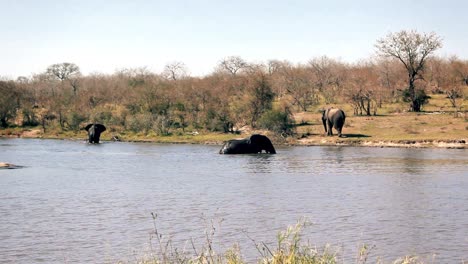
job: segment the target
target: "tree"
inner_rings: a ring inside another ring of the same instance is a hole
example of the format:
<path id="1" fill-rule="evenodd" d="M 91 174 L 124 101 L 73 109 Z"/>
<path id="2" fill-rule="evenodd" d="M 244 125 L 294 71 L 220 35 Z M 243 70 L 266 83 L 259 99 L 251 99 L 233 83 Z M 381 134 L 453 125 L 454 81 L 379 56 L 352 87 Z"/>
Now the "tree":
<path id="1" fill-rule="evenodd" d="M 298 106 L 299 110 L 306 111 L 308 107 L 315 104 L 318 100 L 316 94 L 317 94 L 313 87 L 313 80 L 311 80 L 311 76 L 306 68 L 302 66 L 296 67 L 284 68 L 284 86 L 287 93 L 292 99 L 292 104 Z"/>
<path id="2" fill-rule="evenodd" d="M 231 56 L 224 59 L 219 63 L 218 67 L 221 71 L 225 71 L 229 73 L 234 76 L 241 70 L 247 67 L 248 66 L 247 62 L 242 59 L 241 57 L 237 56 Z"/>
<path id="3" fill-rule="evenodd" d="M 308 67 L 310 72 L 313 77 L 314 86 L 322 95 L 326 103 L 333 103 L 341 92 L 342 84 L 344 81 L 344 73 L 347 69 L 346 65 L 325 56 L 308 61 Z"/>
<path id="4" fill-rule="evenodd" d="M 466 81 L 468 74 L 468 62 L 460 60 L 456 57 L 452 57 L 448 59 L 435 58 L 430 61 L 429 66 L 429 74 L 431 87 L 438 93 L 445 93 L 452 106 L 454 109 L 454 115 L 458 116 L 464 97 L 464 88 L 468 85 Z"/>
<path id="5" fill-rule="evenodd" d="M 426 61 L 430 55 L 438 49 L 442 47 L 442 43 L 441 38 L 434 33 L 425 33 L 421 34 L 415 31 L 406 31 L 405 30 L 395 33 L 389 33 L 386 37 L 379 39 L 375 45 L 380 55 L 386 57 L 393 57 L 399 60 L 404 66 L 408 75 L 408 87 L 407 94 L 411 103 L 411 110 L 415 112 L 421 111 L 421 102 L 425 102 L 418 97 L 420 95 L 425 97 L 425 93 L 420 91 L 416 91 L 415 82 L 420 79 L 423 79 L 421 75 Z"/>
<path id="6" fill-rule="evenodd" d="M 368 116 L 372 114 L 376 115 L 377 110 L 376 97 L 376 91 L 378 88 L 378 74 L 375 69 L 375 65 L 371 63 L 364 63 L 366 62 L 358 64 L 349 70 L 349 76 L 348 80 L 346 84 L 347 88 L 344 92 L 346 99 L 352 104 L 354 111 L 354 115 L 363 115 L 363 113 Z"/>
<path id="7" fill-rule="evenodd" d="M 253 75 L 248 81 L 247 88 L 248 86 L 248 91 L 251 95 L 250 103 L 251 119 L 251 125 L 255 126 L 257 121 L 263 113 L 267 111 L 272 109 L 272 103 L 274 98 L 274 94 L 268 81 L 267 76 L 261 73 Z"/>
<path id="8" fill-rule="evenodd" d="M 455 115 L 457 118 L 458 113 L 461 109 L 460 108 L 464 99 L 464 95 L 465 87 L 468 86 L 468 61 L 463 61 L 453 57 L 450 61 L 451 80 L 453 80 L 445 90 L 447 97 L 455 110 Z"/>
<path id="9" fill-rule="evenodd" d="M 71 77 L 79 75 L 80 73 L 79 67 L 76 64 L 72 63 L 68 63 L 63 63 L 50 65 L 47 69 L 46 72 L 48 75 L 58 79 L 58 80 L 63 81 L 71 78 Z"/>
<path id="10" fill-rule="evenodd" d="M 79 67 L 75 64 L 74 63 L 70 63 L 64 62 L 66 63 L 54 64 L 49 66 L 46 71 L 46 74 L 54 79 L 60 80 L 62 84 L 64 81 L 68 81 L 69 83 L 72 87 L 74 95 L 76 95 L 78 88 L 79 83 L 78 82 L 78 78 L 81 74 Z"/>
<path id="11" fill-rule="evenodd" d="M 404 85 L 405 80 L 401 80 L 400 76 L 405 76 L 405 71 L 398 60 L 394 58 L 384 58 L 376 61 L 376 69 L 379 75 L 378 96 L 377 101 L 378 107 L 382 107 L 383 101 L 390 102 L 395 102 L 401 100 L 401 92 L 399 92 Z"/>
<path id="12" fill-rule="evenodd" d="M 4 81 L 0 81 L 0 126 L 4 128 L 8 127 L 8 122 L 10 119 L 15 117 L 17 109 L 20 107 L 20 97 L 21 93 L 17 89 L 15 83 L 11 81 L 6 82 Z"/>
<path id="13" fill-rule="evenodd" d="M 162 74 L 165 77 L 170 80 L 176 81 L 187 76 L 187 69 L 186 65 L 182 62 L 173 62 L 166 65 Z"/>

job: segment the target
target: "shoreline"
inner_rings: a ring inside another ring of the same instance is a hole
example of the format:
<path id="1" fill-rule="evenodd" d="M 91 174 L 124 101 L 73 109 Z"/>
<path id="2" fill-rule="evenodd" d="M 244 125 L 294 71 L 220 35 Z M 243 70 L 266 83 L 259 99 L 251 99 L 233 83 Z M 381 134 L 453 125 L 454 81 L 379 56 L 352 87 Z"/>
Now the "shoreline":
<path id="1" fill-rule="evenodd" d="M 467 139 L 460 139 L 448 140 L 438 139 L 436 140 L 359 140 L 343 141 L 337 140 L 334 142 L 330 142 L 323 140 L 320 142 L 305 140 L 307 142 L 300 142 L 302 140 L 298 140 L 300 143 L 294 145 L 311 146 L 339 146 L 362 147 L 369 147 L 392 148 L 432 148 L 455 149 L 468 149 Z"/>
<path id="2" fill-rule="evenodd" d="M 354 138 L 349 138 L 327 137 L 316 135 L 297 139 L 290 138 L 282 142 L 275 142 L 274 144 L 280 146 L 339 146 L 362 147 L 399 148 L 432 148 L 455 149 L 468 149 L 468 138 L 456 139 L 409 139 L 389 140 L 381 139 L 369 140 Z M 198 140 L 196 135 L 188 137 L 177 136 L 169 137 L 161 137 L 162 139 L 154 138 L 131 138 L 127 139 L 119 137 L 121 139 L 117 141 L 110 139 L 104 138 L 100 141 L 107 142 L 127 142 L 150 143 L 186 144 L 222 145 L 225 141 L 217 139 L 214 135 L 211 139 L 210 136 L 204 140 Z M 44 135 L 39 129 L 25 129 L 27 130 L 17 131 L 17 133 L 5 134 L 0 133 L 0 138 L 18 138 L 70 140 L 78 141 L 79 140 L 86 141 L 86 135 L 81 138 L 75 134 L 71 136 L 61 135 L 57 134 L 53 135 L 49 134 Z M 232 135 L 232 138 L 239 138 L 244 136 L 240 134 L 236 135 Z"/>

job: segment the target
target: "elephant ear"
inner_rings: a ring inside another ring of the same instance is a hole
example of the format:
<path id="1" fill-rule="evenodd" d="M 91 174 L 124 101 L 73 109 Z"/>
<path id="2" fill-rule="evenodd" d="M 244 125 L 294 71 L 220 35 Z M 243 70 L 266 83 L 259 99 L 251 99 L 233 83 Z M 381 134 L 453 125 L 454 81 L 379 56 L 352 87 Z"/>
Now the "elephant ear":
<path id="1" fill-rule="evenodd" d="M 100 124 L 96 124 L 95 126 L 97 130 L 98 128 L 98 131 L 102 132 L 101 133 L 105 131 L 106 129 L 106 127 L 104 125 Z"/>
<path id="2" fill-rule="evenodd" d="M 87 131 L 91 128 L 92 125 L 93 127 L 93 124 L 89 124 L 83 129 Z"/>
<path id="3" fill-rule="evenodd" d="M 321 110 L 320 110 L 322 114 L 322 120 L 325 120 L 326 112 L 328 110 L 323 109 Z"/>
<path id="4" fill-rule="evenodd" d="M 248 139 L 250 144 L 261 144 L 263 140 L 263 136 L 258 134 L 255 134 L 251 135 Z"/>

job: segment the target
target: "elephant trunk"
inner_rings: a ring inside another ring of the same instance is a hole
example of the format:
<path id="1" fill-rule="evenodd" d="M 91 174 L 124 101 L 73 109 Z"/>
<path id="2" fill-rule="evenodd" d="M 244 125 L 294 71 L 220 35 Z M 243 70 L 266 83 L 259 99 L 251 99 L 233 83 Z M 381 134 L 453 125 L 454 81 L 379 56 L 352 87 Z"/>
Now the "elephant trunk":
<path id="1" fill-rule="evenodd" d="M 263 146 L 265 151 L 270 154 L 276 154 L 276 151 L 273 145 L 269 139 L 266 139 L 265 145 Z"/>

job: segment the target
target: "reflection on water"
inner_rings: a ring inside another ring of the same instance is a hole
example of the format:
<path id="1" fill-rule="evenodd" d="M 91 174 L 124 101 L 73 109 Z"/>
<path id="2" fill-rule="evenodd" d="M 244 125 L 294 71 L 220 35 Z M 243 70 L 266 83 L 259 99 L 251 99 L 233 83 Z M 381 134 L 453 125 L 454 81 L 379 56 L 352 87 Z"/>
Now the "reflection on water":
<path id="1" fill-rule="evenodd" d="M 410 253 L 428 256 L 437 253 L 436 261 L 447 263 L 467 261 L 468 234 L 468 150 L 355 148 L 349 147 L 277 147 L 278 155 L 218 155 L 219 146 L 146 144 L 136 143 L 104 143 L 96 146 L 74 141 L 0 139 L 0 161 L 27 166 L 21 170 L 0 170 L 0 263 L 84 263 L 106 263 L 121 260 L 131 261 L 149 247 L 149 235 L 153 227 L 151 212 L 158 212 L 157 224 L 162 234 L 169 235 L 181 248 L 189 238 L 204 242 L 204 230 L 212 219 L 218 223 L 214 243 L 228 248 L 237 242 L 248 260 L 259 256 L 250 237 L 259 242 L 274 242 L 277 233 L 304 216 L 314 224 L 304 231 L 304 238 L 318 245 L 331 244 L 337 246 L 346 263 L 354 262 L 360 244 L 376 245 L 370 256 L 381 256 L 386 262 Z"/>

